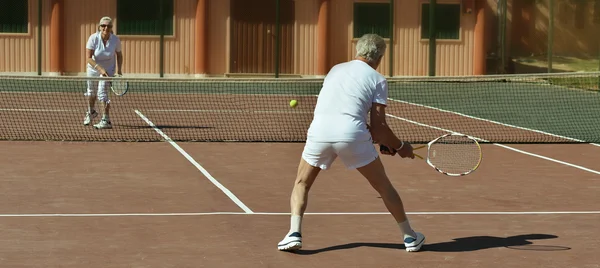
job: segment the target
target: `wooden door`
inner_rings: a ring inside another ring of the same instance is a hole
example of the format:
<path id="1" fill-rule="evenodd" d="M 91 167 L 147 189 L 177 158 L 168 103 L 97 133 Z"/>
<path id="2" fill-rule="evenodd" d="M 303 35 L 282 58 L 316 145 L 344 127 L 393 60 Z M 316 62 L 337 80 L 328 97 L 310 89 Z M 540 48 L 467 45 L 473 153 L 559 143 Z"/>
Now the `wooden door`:
<path id="1" fill-rule="evenodd" d="M 276 0 L 232 0 L 231 5 L 231 14 L 232 18 L 231 31 L 231 49 L 230 53 L 231 57 L 230 68 L 230 73 L 275 73 L 276 33 Z M 294 24 L 295 20 L 294 15 L 294 0 L 280 0 L 280 62 L 279 60 L 280 73 L 293 73 L 293 66 Z"/>

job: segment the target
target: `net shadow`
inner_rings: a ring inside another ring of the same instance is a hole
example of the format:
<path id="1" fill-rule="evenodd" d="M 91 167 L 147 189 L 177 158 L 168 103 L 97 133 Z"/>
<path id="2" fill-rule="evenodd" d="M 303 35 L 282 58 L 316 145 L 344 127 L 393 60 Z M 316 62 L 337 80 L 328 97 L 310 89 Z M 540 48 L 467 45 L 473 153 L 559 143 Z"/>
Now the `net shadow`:
<path id="1" fill-rule="evenodd" d="M 156 128 L 161 129 L 211 129 L 215 127 L 207 126 L 191 126 L 171 125 L 155 125 L 155 127 L 148 125 L 116 125 L 115 123 L 115 127 L 116 126 L 129 129 L 152 129 L 156 127 Z"/>

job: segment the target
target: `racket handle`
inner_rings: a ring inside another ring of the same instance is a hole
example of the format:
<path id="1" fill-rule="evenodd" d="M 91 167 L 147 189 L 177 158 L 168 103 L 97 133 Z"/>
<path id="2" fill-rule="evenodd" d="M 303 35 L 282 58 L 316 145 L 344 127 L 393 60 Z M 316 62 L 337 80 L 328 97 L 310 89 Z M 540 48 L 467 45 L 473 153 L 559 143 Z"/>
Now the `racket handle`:
<path id="1" fill-rule="evenodd" d="M 392 152 L 388 147 L 384 145 L 380 145 L 380 152 L 383 153 L 390 153 Z"/>

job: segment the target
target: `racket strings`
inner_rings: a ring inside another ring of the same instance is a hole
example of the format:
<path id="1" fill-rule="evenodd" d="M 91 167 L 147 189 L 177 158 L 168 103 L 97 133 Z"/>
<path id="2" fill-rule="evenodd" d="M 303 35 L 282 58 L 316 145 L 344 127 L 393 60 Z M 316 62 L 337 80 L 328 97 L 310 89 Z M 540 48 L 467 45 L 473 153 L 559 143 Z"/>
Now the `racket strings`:
<path id="1" fill-rule="evenodd" d="M 114 93 L 118 95 L 122 95 L 123 94 L 127 91 L 128 87 L 128 85 L 126 81 L 119 80 L 115 80 L 111 82 L 111 87 Z"/>
<path id="2" fill-rule="evenodd" d="M 452 174 L 464 174 L 474 170 L 478 167 L 481 157 L 481 150 L 478 144 L 473 140 L 467 137 L 459 136 L 448 136 L 440 139 L 430 145 L 428 159 L 432 165 L 442 172 Z"/>

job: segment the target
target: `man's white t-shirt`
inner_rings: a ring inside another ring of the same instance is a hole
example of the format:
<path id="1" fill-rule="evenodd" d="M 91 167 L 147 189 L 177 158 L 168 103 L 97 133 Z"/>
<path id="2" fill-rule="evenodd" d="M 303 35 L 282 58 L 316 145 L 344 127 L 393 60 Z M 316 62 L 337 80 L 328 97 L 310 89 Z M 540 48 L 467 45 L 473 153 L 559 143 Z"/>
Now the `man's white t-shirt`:
<path id="1" fill-rule="evenodd" d="M 379 73 L 365 62 L 358 60 L 354 60 L 334 66 L 324 80 L 323 86 L 319 94 L 312 122 L 308 130 L 307 136 L 308 140 L 316 142 L 344 142 L 367 141 L 371 140 L 371 135 L 367 128 L 368 116 L 373 103 L 386 104 L 388 93 L 387 80 Z"/>
<path id="2" fill-rule="evenodd" d="M 98 65 L 102 66 L 106 71 L 110 74 L 114 73 L 116 66 L 116 52 L 121 52 L 121 43 L 119 38 L 115 34 L 110 34 L 109 38 L 105 46 L 102 40 L 101 33 L 97 32 L 90 36 L 86 45 L 86 48 L 94 51 L 92 57 Z M 88 70 L 94 71 L 94 67 L 87 63 Z"/>

